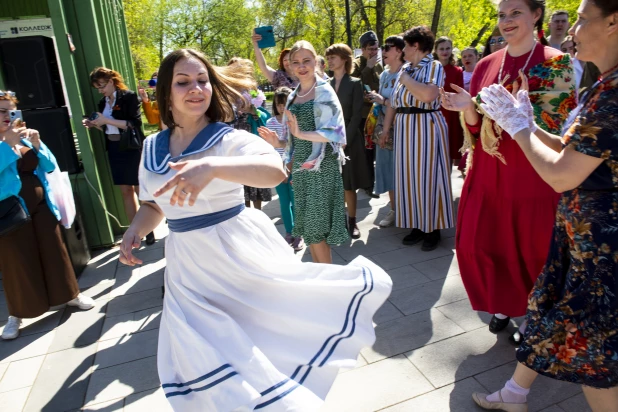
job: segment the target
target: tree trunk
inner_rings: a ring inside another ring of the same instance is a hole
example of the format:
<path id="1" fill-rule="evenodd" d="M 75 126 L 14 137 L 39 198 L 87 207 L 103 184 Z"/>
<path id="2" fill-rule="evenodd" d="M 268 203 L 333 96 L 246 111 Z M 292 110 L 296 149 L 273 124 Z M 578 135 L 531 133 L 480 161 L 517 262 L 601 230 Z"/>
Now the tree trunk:
<path id="1" fill-rule="evenodd" d="M 376 0 L 376 32 L 379 44 L 381 45 L 384 44 L 384 24 L 385 16 L 386 0 Z"/>
<path id="2" fill-rule="evenodd" d="M 470 46 L 472 47 L 476 47 L 484 35 L 490 27 L 490 25 L 489 24 L 485 24 L 478 34 L 474 41 L 472 42 Z"/>
<path id="3" fill-rule="evenodd" d="M 432 22 L 431 30 L 435 35 L 437 31 L 439 24 L 442 5 L 442 0 L 436 0 L 436 1 Z"/>
<path id="4" fill-rule="evenodd" d="M 363 3 L 363 0 L 357 0 L 355 1 L 358 7 L 358 9 L 361 14 L 361 18 L 364 24 L 364 30 L 367 31 L 371 30 L 372 26 L 370 22 Z"/>

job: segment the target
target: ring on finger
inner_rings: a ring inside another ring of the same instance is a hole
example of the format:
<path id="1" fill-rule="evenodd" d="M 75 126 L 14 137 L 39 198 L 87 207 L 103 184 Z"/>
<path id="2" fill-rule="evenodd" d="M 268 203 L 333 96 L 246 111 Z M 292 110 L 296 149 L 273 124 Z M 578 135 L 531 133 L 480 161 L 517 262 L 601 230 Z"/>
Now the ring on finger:
<path id="1" fill-rule="evenodd" d="M 181 193 L 185 195 L 189 195 L 188 194 L 184 189 L 181 189 Z"/>

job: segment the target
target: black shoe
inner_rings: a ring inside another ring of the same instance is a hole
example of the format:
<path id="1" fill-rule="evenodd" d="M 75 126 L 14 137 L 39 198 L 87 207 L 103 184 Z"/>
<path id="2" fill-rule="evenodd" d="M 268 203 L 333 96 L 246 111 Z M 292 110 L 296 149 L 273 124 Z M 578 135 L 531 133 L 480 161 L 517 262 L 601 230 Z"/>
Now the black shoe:
<path id="1" fill-rule="evenodd" d="M 507 327 L 510 321 L 510 316 L 505 319 L 500 319 L 498 318 L 494 315 L 491 320 L 489 326 L 489 331 L 492 333 L 497 333 L 501 331 Z"/>
<path id="2" fill-rule="evenodd" d="M 360 231 L 356 223 L 356 218 L 349 217 L 348 220 L 348 228 L 349 234 L 352 239 L 358 239 L 362 236 L 361 235 Z"/>
<path id="3" fill-rule="evenodd" d="M 372 189 L 364 189 L 365 193 L 371 198 L 376 199 L 380 198 L 380 196 L 372 192 Z"/>
<path id="4" fill-rule="evenodd" d="M 404 245 L 411 246 L 416 244 L 420 242 L 424 239 L 425 235 L 425 233 L 419 229 L 413 229 L 410 234 L 404 237 L 402 242 Z"/>
<path id="5" fill-rule="evenodd" d="M 155 242 L 156 241 L 155 236 L 153 232 L 150 232 L 146 237 L 146 245 L 153 245 Z"/>
<path id="6" fill-rule="evenodd" d="M 424 251 L 431 251 L 437 248 L 440 242 L 441 238 L 440 232 L 439 230 L 435 230 L 431 232 L 426 234 L 425 233 L 424 241 L 421 249 Z"/>

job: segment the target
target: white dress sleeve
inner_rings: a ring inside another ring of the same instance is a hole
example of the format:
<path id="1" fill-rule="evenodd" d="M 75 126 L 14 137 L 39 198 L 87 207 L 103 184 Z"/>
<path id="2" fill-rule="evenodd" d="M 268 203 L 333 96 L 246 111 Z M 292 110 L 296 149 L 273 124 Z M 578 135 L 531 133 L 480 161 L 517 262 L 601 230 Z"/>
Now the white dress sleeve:
<path id="1" fill-rule="evenodd" d="M 242 130 L 235 130 L 225 135 L 222 139 L 219 155 L 226 156 L 238 156 L 253 155 L 272 154 L 279 156 L 271 145 L 258 136 Z"/>
<path id="2" fill-rule="evenodd" d="M 138 175 L 139 191 L 139 195 L 138 197 L 140 201 L 147 202 L 154 202 L 154 198 L 149 192 L 147 186 L 147 176 L 150 172 L 145 169 L 144 162 L 145 157 L 143 152 L 142 154 L 139 167 Z"/>

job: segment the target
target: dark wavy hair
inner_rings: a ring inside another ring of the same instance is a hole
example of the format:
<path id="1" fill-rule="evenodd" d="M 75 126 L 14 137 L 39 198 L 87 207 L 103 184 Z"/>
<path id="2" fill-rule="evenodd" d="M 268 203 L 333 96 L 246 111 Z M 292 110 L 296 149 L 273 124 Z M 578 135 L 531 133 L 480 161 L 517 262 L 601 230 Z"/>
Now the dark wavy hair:
<path id="1" fill-rule="evenodd" d="M 281 51 L 279 56 L 278 58 L 278 62 L 279 70 L 284 71 L 285 71 L 285 68 L 283 63 L 285 58 L 287 57 L 290 52 L 291 49 L 290 48 L 286 48 Z"/>
<path id="2" fill-rule="evenodd" d="M 273 98 L 273 114 L 276 116 L 283 114 L 278 112 L 277 104 L 286 104 L 287 102 L 288 96 L 292 93 L 292 89 L 285 87 L 279 87 L 274 91 Z"/>
<path id="3" fill-rule="evenodd" d="M 401 62 L 405 62 L 403 50 L 405 47 L 405 42 L 402 36 L 398 35 L 392 35 L 394 36 L 390 36 L 384 41 L 384 45 L 388 44 L 394 46 L 402 52 L 401 56 L 400 57 Z"/>
<path id="4" fill-rule="evenodd" d="M 434 46 L 435 40 L 435 36 L 429 27 L 424 25 L 414 27 L 406 31 L 403 36 L 404 41 L 410 45 L 417 43 L 420 50 L 428 53 L 432 51 Z"/>
<path id="5" fill-rule="evenodd" d="M 212 65 L 208 59 L 202 52 L 191 49 L 179 49 L 170 53 L 164 58 L 158 71 L 159 75 L 156 89 L 157 101 L 159 106 L 161 121 L 171 129 L 177 126 L 174 121 L 171 106 L 171 91 L 175 65 L 182 59 L 194 58 L 200 61 L 205 65 L 212 88 L 212 95 L 210 104 L 205 114 L 212 122 L 223 121 L 230 121 L 234 119 L 234 105 L 239 101 L 243 100 L 241 90 L 250 90 L 255 84 L 254 78 L 249 77 L 239 70 L 229 70 L 233 65 L 220 69 Z"/>

